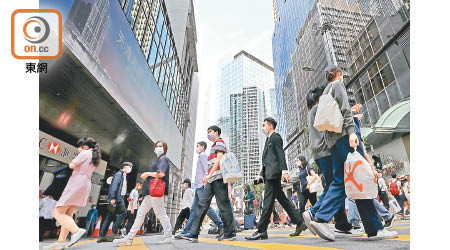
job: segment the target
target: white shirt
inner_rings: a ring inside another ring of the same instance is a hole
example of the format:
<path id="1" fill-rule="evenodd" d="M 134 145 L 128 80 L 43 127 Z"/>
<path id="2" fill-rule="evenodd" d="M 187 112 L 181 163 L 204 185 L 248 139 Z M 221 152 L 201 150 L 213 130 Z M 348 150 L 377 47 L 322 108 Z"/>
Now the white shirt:
<path id="1" fill-rule="evenodd" d="M 187 188 L 189 189 L 186 189 L 183 195 L 182 204 L 182 209 L 186 208 L 187 207 L 191 208 L 191 206 L 193 202 L 194 194 L 194 190 L 191 188 Z"/>
<path id="2" fill-rule="evenodd" d="M 130 194 L 129 199 L 130 197 L 133 201 L 133 209 L 138 209 L 138 203 L 139 195 L 138 190 L 134 189 L 133 189 Z M 131 211 L 131 202 L 129 202 L 127 210 Z"/>
<path id="3" fill-rule="evenodd" d="M 387 189 L 386 183 L 384 179 L 381 177 L 379 178 L 378 179 L 378 184 L 380 188 L 380 190 L 385 192 Z"/>
<path id="4" fill-rule="evenodd" d="M 127 184 L 126 175 L 124 175 L 123 180 L 123 184 L 122 188 L 121 193 L 122 196 L 126 195 Z"/>
<path id="5" fill-rule="evenodd" d="M 57 201 L 48 197 L 44 197 L 46 198 L 41 199 L 39 206 L 40 211 L 39 212 L 39 217 L 44 217 L 44 219 L 52 219 L 53 217 L 53 211 L 57 202 Z"/>

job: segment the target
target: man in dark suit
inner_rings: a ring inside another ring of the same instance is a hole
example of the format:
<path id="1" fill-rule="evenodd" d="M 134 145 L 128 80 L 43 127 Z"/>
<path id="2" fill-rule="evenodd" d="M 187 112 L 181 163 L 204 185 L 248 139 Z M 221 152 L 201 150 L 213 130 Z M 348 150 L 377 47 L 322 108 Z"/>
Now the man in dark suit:
<path id="1" fill-rule="evenodd" d="M 275 198 L 276 198 L 290 217 L 293 223 L 297 225 L 296 231 L 289 236 L 297 236 L 307 228 L 302 219 L 299 213 L 293 206 L 284 193 L 281 184 L 281 178 L 288 182 L 290 181 L 283 148 L 283 142 L 280 134 L 276 133 L 275 130 L 277 123 L 273 118 L 266 118 L 263 123 L 263 131 L 268 137 L 266 140 L 262 158 L 263 166 L 259 176 L 257 178 L 256 182 L 260 184 L 263 180 L 265 184 L 264 191 L 265 195 L 264 196 L 263 209 L 260 220 L 258 224 L 257 231 L 251 236 L 245 238 L 248 240 L 268 239 L 267 230 L 268 225 L 270 222 L 270 216 L 273 210 Z"/>

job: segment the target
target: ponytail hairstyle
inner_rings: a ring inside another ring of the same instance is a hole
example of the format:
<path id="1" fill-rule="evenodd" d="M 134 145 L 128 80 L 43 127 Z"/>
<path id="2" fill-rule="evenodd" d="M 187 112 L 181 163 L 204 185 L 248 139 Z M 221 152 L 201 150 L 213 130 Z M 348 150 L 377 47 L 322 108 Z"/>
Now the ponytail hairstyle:
<path id="1" fill-rule="evenodd" d="M 101 158 L 101 151 L 99 145 L 93 138 L 89 137 L 84 137 L 86 138 L 79 139 L 77 143 L 78 147 L 84 146 L 88 146 L 91 150 L 92 148 L 92 163 L 96 166 L 98 166 L 100 162 Z"/>
<path id="2" fill-rule="evenodd" d="M 332 82 L 336 77 L 338 72 L 342 74 L 342 70 L 338 67 L 334 65 L 330 66 L 328 66 L 325 70 L 326 75 L 326 79 L 328 82 Z"/>

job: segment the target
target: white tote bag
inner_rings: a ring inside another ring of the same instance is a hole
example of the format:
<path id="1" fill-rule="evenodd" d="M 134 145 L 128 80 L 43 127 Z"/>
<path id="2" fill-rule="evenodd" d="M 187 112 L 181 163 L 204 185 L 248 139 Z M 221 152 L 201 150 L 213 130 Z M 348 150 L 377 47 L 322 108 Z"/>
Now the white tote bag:
<path id="1" fill-rule="evenodd" d="M 328 93 L 320 97 L 314 122 L 314 128 L 320 131 L 325 131 L 325 130 L 338 133 L 342 133 L 343 117 L 338 104 L 331 94 L 332 93 L 333 85 L 332 85 Z"/>
<path id="2" fill-rule="evenodd" d="M 397 213 L 401 211 L 401 208 L 399 204 L 396 199 L 391 197 L 389 200 L 390 211 L 391 209 L 393 213 Z"/>
<path id="3" fill-rule="evenodd" d="M 307 171 L 307 175 L 306 179 L 309 184 L 314 177 L 315 176 L 317 176 L 317 178 L 314 182 L 310 184 L 310 188 L 309 189 L 310 193 L 312 193 L 322 191 L 324 190 L 321 179 L 316 173 L 314 176 L 309 174 L 308 168 Z"/>
<path id="4" fill-rule="evenodd" d="M 234 154 L 230 152 L 225 154 L 224 154 L 220 161 L 220 171 L 222 175 L 224 183 L 228 183 L 243 179 L 243 172 L 241 167 L 237 159 L 234 155 Z"/>
<path id="5" fill-rule="evenodd" d="M 347 156 L 347 159 L 344 165 L 344 174 L 345 192 L 349 198 L 358 199 L 371 199 L 376 198 L 378 193 L 378 189 L 376 179 L 373 173 L 369 163 L 365 160 L 361 154 L 355 150 L 354 152 L 350 152 Z"/>

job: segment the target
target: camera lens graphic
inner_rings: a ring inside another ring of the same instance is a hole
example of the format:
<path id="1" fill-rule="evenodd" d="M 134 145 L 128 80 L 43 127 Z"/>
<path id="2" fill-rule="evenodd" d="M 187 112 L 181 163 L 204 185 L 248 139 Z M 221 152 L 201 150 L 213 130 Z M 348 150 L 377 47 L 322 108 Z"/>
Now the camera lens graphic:
<path id="1" fill-rule="evenodd" d="M 48 38 L 50 32 L 50 28 L 48 22 L 44 19 L 38 16 L 34 16 L 27 19 L 23 27 L 23 31 L 25 39 L 29 42 L 35 44 L 40 43 L 44 41 Z"/>

